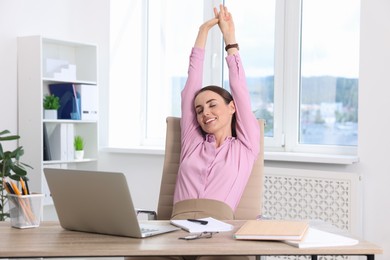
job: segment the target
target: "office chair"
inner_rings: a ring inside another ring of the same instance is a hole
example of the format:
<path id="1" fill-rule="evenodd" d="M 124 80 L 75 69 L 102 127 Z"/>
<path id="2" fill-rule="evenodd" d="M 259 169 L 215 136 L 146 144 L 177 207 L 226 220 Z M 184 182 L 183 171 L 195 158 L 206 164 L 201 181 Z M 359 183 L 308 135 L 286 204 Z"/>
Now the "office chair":
<path id="1" fill-rule="evenodd" d="M 147 214 L 149 220 L 170 220 L 173 209 L 173 198 L 180 161 L 181 145 L 181 137 L 180 118 L 176 117 L 168 117 L 166 120 L 167 124 L 164 162 L 160 190 L 157 212 L 154 211 L 138 209 L 138 214 L 143 213 Z M 257 159 L 253 166 L 251 174 L 245 189 L 235 213 L 235 219 L 240 220 L 244 220 L 255 219 L 261 216 L 262 211 L 263 189 L 264 180 L 263 179 L 264 155 L 264 119 L 258 119 L 260 127 L 260 151 Z M 240 256 L 224 257 L 212 256 L 211 260 L 220 259 L 249 260 L 253 259 L 260 260 L 260 256 Z M 136 258 L 129 257 L 125 257 L 125 260 L 131 260 Z M 208 260 L 208 257 L 202 257 L 201 260 Z M 171 259 L 181 259 L 180 257 L 176 258 L 174 257 Z M 144 258 L 150 260 L 154 258 Z"/>
<path id="2" fill-rule="evenodd" d="M 178 172 L 180 160 L 181 144 L 180 117 L 167 117 L 167 123 L 165 153 L 164 163 L 158 204 L 157 213 L 153 218 L 160 220 L 169 220 L 171 216 L 173 208 L 173 198 L 176 182 L 176 177 Z M 264 155 L 264 122 L 263 118 L 258 120 L 260 127 L 261 134 L 260 143 L 260 152 L 256 161 L 253 167 L 252 172 L 237 209 L 235 213 L 235 219 L 240 220 L 256 219 L 261 215 L 263 194 L 263 177 Z"/>

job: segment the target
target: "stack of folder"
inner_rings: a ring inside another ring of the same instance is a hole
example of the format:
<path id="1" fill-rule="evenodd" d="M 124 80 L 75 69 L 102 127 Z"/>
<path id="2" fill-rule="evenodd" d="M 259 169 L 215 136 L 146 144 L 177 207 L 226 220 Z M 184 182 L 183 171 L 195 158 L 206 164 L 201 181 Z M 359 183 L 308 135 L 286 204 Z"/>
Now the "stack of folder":
<path id="1" fill-rule="evenodd" d="M 271 220 L 248 220 L 235 234 L 235 238 L 241 240 L 274 240 L 281 241 L 292 246 L 300 248 L 332 247 L 337 246 L 348 246 L 358 244 L 358 240 L 345 236 L 317 229 L 309 226 L 309 223 L 304 221 Z"/>

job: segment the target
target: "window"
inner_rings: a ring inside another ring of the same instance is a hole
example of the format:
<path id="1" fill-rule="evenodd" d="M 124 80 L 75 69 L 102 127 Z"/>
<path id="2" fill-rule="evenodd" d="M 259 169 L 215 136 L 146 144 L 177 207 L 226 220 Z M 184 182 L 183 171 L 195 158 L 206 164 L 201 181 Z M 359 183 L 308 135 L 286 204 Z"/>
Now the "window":
<path id="1" fill-rule="evenodd" d="M 232 1 L 226 0 L 226 4 L 233 13 L 235 21 L 236 33 L 237 40 L 241 45 L 240 54 L 242 56 L 247 80 L 247 85 L 250 93 L 253 111 L 257 118 L 262 118 L 266 120 L 265 137 L 274 137 L 275 93 L 274 80 L 275 82 L 275 24 L 276 0 L 254 0 Z M 224 87 L 229 88 L 228 81 L 228 70 L 225 61 L 223 74 L 224 82 Z M 261 30 L 253 30 L 256 28 L 261 28 Z"/>
<path id="2" fill-rule="evenodd" d="M 358 78 L 359 54 L 359 6 L 357 0 L 345 0 L 341 1 L 333 0 L 328 1 L 316 0 L 303 0 L 302 10 L 301 59 L 300 88 L 300 102 L 299 143 L 305 144 L 326 145 L 357 146 Z"/>
<path id="3" fill-rule="evenodd" d="M 110 10 L 111 14 L 110 35 L 110 78 L 109 101 L 109 134 L 108 143 L 110 147 L 117 147 L 124 148 L 139 145 L 139 140 L 144 130 L 140 121 L 141 107 L 144 97 L 142 92 L 146 85 L 145 74 L 145 66 L 146 62 L 144 58 L 147 52 L 145 48 L 146 36 L 145 34 L 146 8 L 145 2 L 141 0 L 134 0 L 132 1 L 111 1 Z"/>
<path id="4" fill-rule="evenodd" d="M 254 113 L 257 117 L 266 119 L 266 148 L 271 151 L 314 152 L 352 154 L 356 153 L 357 137 L 357 119 L 359 18 L 360 0 L 327 1 L 319 0 L 245 0 L 238 1 L 225 0 L 226 4 L 234 15 L 237 36 L 244 65 Z M 111 147 L 127 147 L 143 145 L 164 145 L 165 119 L 168 115 L 180 116 L 180 93 L 186 81 L 189 57 L 199 26 L 213 15 L 212 10 L 219 2 L 168 0 L 136 0 L 128 2 L 111 1 L 112 22 L 111 27 L 111 66 L 109 143 Z M 216 84 L 228 88 L 227 73 L 223 44 L 219 29 L 215 28 L 210 33 L 206 49 L 203 85 Z"/>
<path id="5" fill-rule="evenodd" d="M 146 109 L 146 122 L 145 137 L 142 141 L 146 144 L 161 144 L 161 140 L 165 139 L 165 131 L 161 131 L 163 125 L 165 125 L 165 118 L 170 115 L 176 116 L 180 116 L 180 94 L 186 80 L 188 67 L 189 53 L 194 43 L 196 34 L 199 26 L 203 21 L 204 13 L 204 8 L 203 4 L 196 1 L 168 0 L 149 0 L 148 17 L 148 24 L 147 28 L 148 34 L 147 76 Z"/>

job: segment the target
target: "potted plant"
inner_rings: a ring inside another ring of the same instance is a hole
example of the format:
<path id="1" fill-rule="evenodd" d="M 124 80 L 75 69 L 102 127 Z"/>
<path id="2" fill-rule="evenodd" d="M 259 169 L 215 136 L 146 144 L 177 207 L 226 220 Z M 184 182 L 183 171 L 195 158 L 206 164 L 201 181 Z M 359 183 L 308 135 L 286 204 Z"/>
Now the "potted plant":
<path id="1" fill-rule="evenodd" d="M 1 173 L 0 180 L 0 221 L 3 221 L 10 217 L 9 211 L 7 213 L 6 206 L 8 201 L 6 188 L 5 185 L 5 178 L 9 178 L 18 182 L 22 179 L 26 183 L 28 179 L 27 174 L 25 167 L 33 168 L 28 165 L 21 162 L 20 161 L 21 156 L 25 153 L 22 146 L 17 147 L 14 151 L 4 151 L 3 149 L 2 142 L 16 140 L 17 140 L 21 137 L 17 135 L 10 135 L 10 132 L 8 130 L 0 131 L 0 175 Z"/>
<path id="2" fill-rule="evenodd" d="M 83 159 L 84 155 L 84 139 L 80 136 L 78 135 L 74 137 L 74 143 L 75 155 L 75 159 L 79 160 Z"/>
<path id="3" fill-rule="evenodd" d="M 57 112 L 60 107 L 60 100 L 58 96 L 52 95 L 45 95 L 43 100 L 44 114 L 44 118 L 47 119 L 57 119 L 58 117 L 58 112 Z"/>

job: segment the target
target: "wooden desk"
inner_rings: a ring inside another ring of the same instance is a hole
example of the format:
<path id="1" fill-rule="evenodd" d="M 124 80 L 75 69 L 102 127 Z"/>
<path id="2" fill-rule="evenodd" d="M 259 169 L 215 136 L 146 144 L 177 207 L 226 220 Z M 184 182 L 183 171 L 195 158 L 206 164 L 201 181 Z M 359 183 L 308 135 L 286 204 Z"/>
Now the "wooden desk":
<path id="1" fill-rule="evenodd" d="M 57 222 L 43 222 L 40 227 L 29 229 L 19 229 L 11 228 L 9 222 L 0 222 L 0 258 L 43 257 L 108 257 L 131 256 L 152 256 L 175 255 L 313 255 L 315 260 L 317 255 L 366 255 L 368 259 L 372 260 L 376 254 L 382 254 L 382 249 L 375 245 L 368 242 L 362 241 L 357 245 L 353 246 L 312 249 L 299 249 L 280 242 L 258 241 L 238 241 L 231 236 L 243 223 L 243 221 L 230 221 L 235 227 L 233 231 L 215 234 L 212 238 L 187 241 L 178 239 L 178 237 L 185 235 L 186 231 L 178 231 L 158 236 L 141 239 L 68 231 L 61 228 Z"/>

